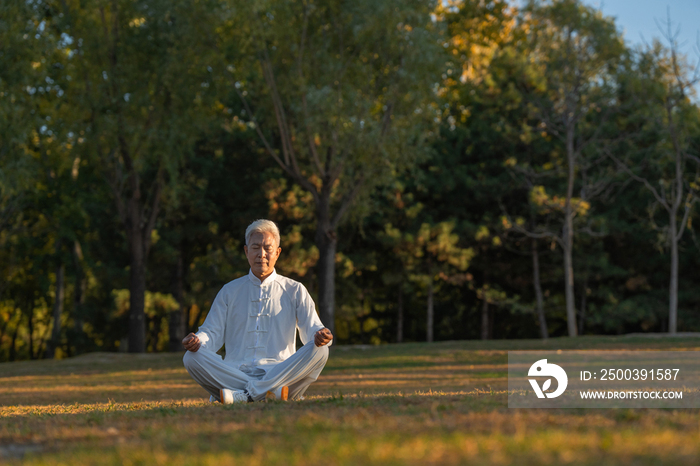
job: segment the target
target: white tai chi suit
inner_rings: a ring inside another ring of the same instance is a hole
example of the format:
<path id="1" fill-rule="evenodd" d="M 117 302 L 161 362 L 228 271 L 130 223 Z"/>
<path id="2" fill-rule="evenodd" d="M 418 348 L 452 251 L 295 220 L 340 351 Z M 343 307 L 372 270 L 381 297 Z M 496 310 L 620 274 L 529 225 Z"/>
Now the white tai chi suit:
<path id="1" fill-rule="evenodd" d="M 229 282 L 218 293 L 204 322 L 197 334 L 202 346 L 197 352 L 186 351 L 183 359 L 184 365 L 192 377 L 215 398 L 220 401 L 220 389 L 245 389 L 253 400 L 263 399 L 267 391 L 273 391 L 282 386 L 289 386 L 289 399 L 299 398 L 318 377 L 326 363 L 331 342 L 321 348 L 314 345 L 314 334 L 324 327 L 316 313 L 314 302 L 305 287 L 297 281 L 278 275 L 275 271 L 262 282 L 250 271 L 248 275 Z M 296 352 L 296 328 L 304 346 Z M 215 353 L 225 344 L 225 359 Z"/>

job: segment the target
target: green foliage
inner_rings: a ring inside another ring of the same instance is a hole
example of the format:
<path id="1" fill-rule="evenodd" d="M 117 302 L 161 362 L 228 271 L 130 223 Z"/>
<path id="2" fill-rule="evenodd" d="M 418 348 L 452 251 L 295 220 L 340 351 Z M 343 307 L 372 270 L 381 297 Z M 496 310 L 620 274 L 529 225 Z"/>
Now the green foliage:
<path id="1" fill-rule="evenodd" d="M 94 350 L 117 350 L 128 333 L 128 308 L 134 224 L 149 247 L 143 266 L 149 351 L 165 351 L 180 330 L 197 330 L 220 286 L 249 271 L 242 249 L 244 228 L 256 218 L 273 218 L 281 227 L 283 251 L 277 271 L 303 282 L 315 298 L 320 294 L 322 250 L 317 232 L 337 240 L 335 260 L 338 339 L 340 343 L 382 343 L 396 340 L 400 323 L 405 341 L 425 340 L 427 301 L 433 296 L 435 339 L 478 338 L 484 301 L 493 338 L 537 337 L 532 252 L 534 232 L 547 323 L 552 337 L 565 334 L 567 321 L 561 251 L 570 161 L 575 164 L 570 204 L 574 217 L 573 261 L 576 317 L 584 334 L 667 331 L 671 225 L 668 213 L 643 180 L 666 197 L 683 187 L 676 220 L 678 243 L 678 329 L 700 330 L 700 295 L 694 282 L 699 250 L 696 236 L 700 115 L 690 83 L 692 60 L 655 40 L 648 48 L 627 49 L 613 20 L 575 0 L 530 1 L 517 8 L 504 1 L 435 2 L 197 1 L 8 1 L 0 4 L 0 271 L 0 360 L 41 358 L 50 340 L 61 267 L 65 273 L 59 357 Z M 169 327 L 178 315 L 186 328 Z"/>
<path id="2" fill-rule="evenodd" d="M 259 128 L 267 151 L 307 190 L 313 193 L 316 203 L 329 191 L 333 211 L 345 211 L 347 202 L 357 196 L 366 198 L 374 186 L 390 181 L 394 175 L 425 154 L 424 138 L 434 132 L 436 106 L 431 94 L 438 75 L 441 55 L 439 43 L 440 24 L 429 22 L 430 3 L 405 1 L 374 3 L 370 2 L 300 3 L 280 1 L 270 2 L 241 3 L 231 10 L 222 33 L 222 40 L 227 61 L 227 83 L 246 104 L 244 115 L 249 128 Z M 355 208 L 366 213 L 366 203 L 354 203 Z"/>

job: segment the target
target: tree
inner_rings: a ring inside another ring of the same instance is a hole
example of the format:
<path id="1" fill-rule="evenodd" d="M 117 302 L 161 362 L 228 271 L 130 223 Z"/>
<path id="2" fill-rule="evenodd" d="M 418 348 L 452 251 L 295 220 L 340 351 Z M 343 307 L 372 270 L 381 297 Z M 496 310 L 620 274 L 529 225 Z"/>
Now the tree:
<path id="1" fill-rule="evenodd" d="M 523 10 L 527 13 L 526 40 L 527 52 L 535 64 L 541 68 L 545 87 L 539 96 L 531 101 L 540 120 L 542 129 L 560 140 L 563 145 L 566 170 L 566 183 L 565 194 L 561 199 L 563 217 L 561 235 L 557 235 L 563 251 L 568 335 L 577 336 L 574 291 L 573 243 L 574 237 L 574 218 L 581 207 L 605 187 L 607 182 L 595 183 L 595 187 L 584 186 L 579 202 L 574 197 L 574 190 L 581 176 L 588 168 L 597 166 L 602 157 L 599 148 L 602 144 L 601 135 L 605 134 L 607 114 L 612 108 L 608 105 L 615 80 L 615 69 L 624 51 L 624 44 L 611 19 L 603 18 L 601 13 L 585 6 L 576 0 L 530 1 Z"/>
<path id="2" fill-rule="evenodd" d="M 432 88 L 436 80 L 442 54 L 439 41 L 440 24 L 430 21 L 432 2 L 396 1 L 378 3 L 368 1 L 319 3 L 278 1 L 238 4 L 229 19 L 231 31 L 224 41 L 234 89 L 245 106 L 245 115 L 260 137 L 264 150 L 288 176 L 312 195 L 315 208 L 315 242 L 320 254 L 317 266 L 319 308 L 322 321 L 330 328 L 334 329 L 335 287 L 335 268 L 339 226 L 352 209 L 358 216 L 364 216 L 362 199 L 375 187 L 387 182 L 396 172 L 414 163 L 423 153 L 423 139 L 428 134 L 434 117 Z"/>
<path id="3" fill-rule="evenodd" d="M 389 224 L 385 225 L 384 239 L 391 246 L 395 255 L 400 258 L 401 264 L 408 275 L 408 280 L 418 283 L 426 290 L 426 341 L 430 342 L 434 341 L 434 296 L 437 282 L 446 281 L 457 283 L 465 283 L 467 274 L 461 273 L 466 270 L 475 252 L 471 249 L 458 246 L 459 236 L 454 233 L 454 222 L 445 221 L 434 225 L 422 222 L 415 231 L 402 231 Z"/>
<path id="4" fill-rule="evenodd" d="M 37 42 L 29 39 L 36 31 L 31 5 L 21 1 L 11 1 L 0 4 L 0 43 L 4 44 L 0 51 L 0 253 L 0 270 L 3 278 L 0 282 L 0 301 L 5 298 L 4 294 L 10 283 L 9 278 L 13 264 L 11 251 L 6 248 L 12 234 L 19 228 L 18 217 L 23 210 L 25 190 L 30 189 L 33 173 L 31 159 L 25 156 L 23 148 L 28 139 L 36 119 L 32 113 L 34 96 L 27 91 L 40 79 L 32 66 L 33 58 L 40 54 L 41 48 Z"/>
<path id="5" fill-rule="evenodd" d="M 30 262 L 11 253 L 4 262 L 9 268 L 3 272 L 5 286 L 0 286 L 0 299 L 3 287 L 14 283 L 14 273 L 23 273 L 25 290 L 21 306 L 33 328 L 35 300 L 27 298 L 32 292 L 48 290 L 53 281 L 52 334 L 46 345 L 47 355 L 52 357 L 61 341 L 65 284 L 64 244 L 70 235 L 70 219 L 80 207 L 74 191 L 70 187 L 71 173 L 78 170 L 70 157 L 72 135 L 67 124 L 71 115 L 65 104 L 62 60 L 65 56 L 64 44 L 57 34 L 50 6 L 36 3 L 10 2 L 3 6 L 3 18 L 13 18 L 12 24 L 0 21 L 0 41 L 9 46 L 2 56 L 3 70 L 0 74 L 0 96 L 4 97 L 0 106 L 0 125 L 3 129 L 0 151 L 2 163 L 0 186 L 0 249 L 4 246 L 4 240 L 9 240 L 10 247 L 18 248 L 20 244 L 32 244 L 31 251 L 40 252 L 47 248 L 53 251 L 48 265 L 41 256 Z M 23 237 L 3 234 L 3 224 L 10 219 L 18 233 L 23 230 Z M 55 271 L 52 278 L 48 272 L 29 272 L 37 266 L 31 263 L 35 262 Z M 36 356 L 34 345 L 30 345 L 30 357 Z M 28 335 L 33 341 L 33 331 Z"/>
<path id="6" fill-rule="evenodd" d="M 177 168 L 198 135 L 211 79 L 207 49 L 198 46 L 210 38 L 209 26 L 216 12 L 207 2 L 132 2 L 113 0 L 109 2 L 64 2 L 65 29 L 75 50 L 69 54 L 69 65 L 76 78 L 73 93 L 82 106 L 82 117 L 88 128 L 84 135 L 85 153 L 104 169 L 104 176 L 111 188 L 118 216 L 128 244 L 130 268 L 129 352 L 142 352 L 146 350 L 144 302 L 146 287 L 146 265 L 161 207 L 163 189 L 167 183 L 176 183 Z"/>
<path id="7" fill-rule="evenodd" d="M 490 235 L 500 230 L 499 219 L 493 213 L 506 204 L 508 211 L 527 209 L 527 197 L 522 188 L 508 176 L 517 160 L 531 164 L 533 160 L 547 159 L 552 145 L 543 138 L 532 136 L 540 132 L 535 128 L 542 119 L 534 117 L 528 97 L 543 84 L 539 68 L 529 61 L 524 45 L 527 34 L 526 21 L 518 21 L 517 10 L 504 2 L 494 0 L 485 2 L 461 2 L 445 15 L 450 26 L 452 65 L 445 78 L 441 94 L 450 104 L 448 122 L 441 131 L 440 156 L 435 163 L 444 170 L 432 183 L 429 195 L 437 198 L 433 208 L 449 210 L 462 209 L 460 235 L 476 236 L 479 247 L 475 259 L 470 267 L 481 286 L 475 290 L 471 281 L 469 289 L 475 292 L 480 308 L 474 313 L 482 322 L 482 336 L 490 334 L 493 326 L 489 304 L 498 304 L 502 308 L 516 309 L 515 300 L 505 298 L 519 293 L 511 280 L 506 291 L 498 290 L 499 285 L 509 281 L 506 276 L 513 274 L 516 282 L 522 281 L 522 274 L 514 273 L 514 267 L 504 266 L 509 262 L 520 262 L 520 256 L 532 254 L 534 263 L 532 276 L 535 290 L 539 289 L 539 275 L 538 250 L 521 250 L 521 237 L 502 244 L 508 235 Z M 547 334 L 541 295 L 536 306 L 542 336 Z M 456 203 L 441 191 L 453 189 L 455 184 L 460 187 Z"/>
<path id="8" fill-rule="evenodd" d="M 635 140 L 610 154 L 622 171 L 632 179 L 642 184 L 654 199 L 649 208 L 649 215 L 653 228 L 661 232 L 670 251 L 668 332 L 675 335 L 678 325 L 679 245 L 686 230 L 691 230 L 690 217 L 700 189 L 700 159 L 697 145 L 693 147 L 700 133 L 700 109 L 691 100 L 694 85 L 698 82 L 698 76 L 692 76 L 687 62 L 681 54 L 669 18 L 665 35 L 670 47 L 664 48 L 658 40 L 639 53 L 638 58 L 628 71 L 629 80 L 625 84 L 621 98 L 631 98 L 636 104 L 636 111 L 628 115 L 628 123 L 635 128 Z M 663 209 L 667 217 L 665 227 L 658 227 L 655 217 L 658 206 Z"/>
<path id="9" fill-rule="evenodd" d="M 497 142 L 492 143 L 493 150 L 505 155 L 500 162 L 499 170 L 505 170 L 512 180 L 501 180 L 494 192 L 501 210 L 507 212 L 520 211 L 525 218 L 519 218 L 514 228 L 507 217 L 501 219 L 501 225 L 488 225 L 496 231 L 502 230 L 500 235 L 489 238 L 487 223 L 482 223 L 483 233 L 476 232 L 485 239 L 499 240 L 497 245 L 482 240 L 479 247 L 484 253 L 501 245 L 511 252 L 520 256 L 532 255 L 531 273 L 535 302 L 534 306 L 541 337 L 546 340 L 548 334 L 541 283 L 539 239 L 526 233 L 537 231 L 537 209 L 529 200 L 529 194 L 536 185 L 541 185 L 545 179 L 555 177 L 560 174 L 561 169 L 552 163 L 552 140 L 538 130 L 539 120 L 533 113 L 527 96 L 541 85 L 541 76 L 522 51 L 523 31 L 516 30 L 501 39 L 498 50 L 493 55 L 482 73 L 487 77 L 475 86 L 481 104 L 477 107 L 480 122 L 488 121 L 487 136 Z M 485 270 L 483 284 L 476 292 L 482 303 L 481 317 L 482 325 L 481 339 L 488 338 L 493 326 L 489 318 L 489 304 L 514 304 L 516 300 L 507 298 L 505 292 L 491 287 Z M 513 229 L 525 234 L 526 242 L 521 235 L 509 236 L 509 231 Z"/>

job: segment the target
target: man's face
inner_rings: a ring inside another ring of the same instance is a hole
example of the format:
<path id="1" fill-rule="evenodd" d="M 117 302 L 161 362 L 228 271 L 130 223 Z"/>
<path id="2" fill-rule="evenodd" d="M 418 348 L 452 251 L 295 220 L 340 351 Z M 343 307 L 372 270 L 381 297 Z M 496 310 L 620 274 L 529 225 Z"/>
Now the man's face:
<path id="1" fill-rule="evenodd" d="M 256 232 L 251 235 L 248 246 L 244 246 L 244 250 L 252 271 L 255 276 L 261 279 L 265 278 L 271 274 L 281 251 L 281 247 L 278 246 L 272 233 L 268 232 L 261 233 Z"/>

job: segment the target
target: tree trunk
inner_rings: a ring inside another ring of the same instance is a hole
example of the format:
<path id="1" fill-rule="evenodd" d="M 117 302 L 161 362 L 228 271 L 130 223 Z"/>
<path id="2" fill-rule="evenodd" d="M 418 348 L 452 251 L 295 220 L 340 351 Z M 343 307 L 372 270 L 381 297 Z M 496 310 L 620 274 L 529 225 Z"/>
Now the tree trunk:
<path id="1" fill-rule="evenodd" d="M 586 314 L 587 300 L 587 289 L 588 271 L 588 267 L 587 269 L 584 278 L 582 289 L 581 301 L 581 305 L 580 309 L 579 318 L 578 334 L 582 335 L 584 331 L 584 326 Z"/>
<path id="2" fill-rule="evenodd" d="M 133 223 L 133 219 L 129 229 L 130 243 L 131 266 L 130 271 L 130 303 L 129 320 L 128 351 L 132 353 L 143 353 L 146 349 L 145 296 L 145 257 L 143 244 L 143 240 L 138 223 Z"/>
<path id="3" fill-rule="evenodd" d="M 9 356 L 9 361 L 11 362 L 16 360 L 16 342 L 20 323 L 18 322 L 14 330 L 12 335 Z"/>
<path id="4" fill-rule="evenodd" d="M 169 351 L 174 352 L 184 351 L 181 341 L 184 337 L 186 332 L 184 318 L 185 311 L 184 294 L 184 269 L 182 249 L 181 247 L 177 260 L 174 288 L 175 299 L 178 301 L 178 309 L 169 313 Z"/>
<path id="5" fill-rule="evenodd" d="M 335 322 L 334 315 L 335 291 L 335 259 L 337 247 L 337 239 L 335 231 L 330 227 L 330 218 L 329 205 L 330 199 L 324 196 L 317 210 L 317 228 L 315 238 L 317 246 L 319 250 L 319 259 L 317 267 L 318 283 L 319 287 L 318 292 L 318 301 L 320 319 L 324 326 L 334 333 Z"/>
<path id="6" fill-rule="evenodd" d="M 150 351 L 155 353 L 159 351 L 158 345 L 159 341 L 159 336 L 161 329 L 162 317 L 156 315 L 152 317 L 146 317 L 146 323 L 147 333 L 150 329 Z M 148 341 L 147 343 L 147 349 L 148 347 Z"/>
<path id="7" fill-rule="evenodd" d="M 48 338 L 49 338 L 50 328 L 47 326 L 45 331 L 44 334 L 39 337 L 36 354 L 37 358 L 41 357 L 42 354 L 46 355 Z"/>
<path id="8" fill-rule="evenodd" d="M 538 256 L 537 240 L 532 238 L 533 273 L 533 282 L 536 298 L 536 310 L 538 319 L 540 334 L 542 339 L 548 339 L 548 332 L 546 320 L 543 307 L 543 295 L 541 287 L 540 278 L 539 255 Z"/>
<path id="9" fill-rule="evenodd" d="M 56 285 L 55 298 L 53 308 L 53 326 L 50 340 L 48 343 L 46 351 L 46 358 L 53 359 L 55 355 L 56 348 L 60 345 L 61 337 L 61 317 L 63 313 L 64 303 L 64 282 L 65 266 L 59 257 L 59 264 L 56 269 Z M 60 242 L 57 241 L 56 246 L 57 258 L 60 253 Z"/>
<path id="10" fill-rule="evenodd" d="M 146 265 L 151 242 L 151 236 L 158 216 L 162 186 L 162 165 L 158 170 L 155 180 L 146 199 L 150 196 L 150 211 L 145 215 L 144 197 L 142 193 L 140 177 L 132 158 L 125 138 L 121 133 L 118 137 L 121 155 L 128 175 L 130 193 L 125 204 L 121 192 L 115 191 L 115 198 L 122 220 L 129 245 L 130 261 L 130 301 L 128 343 L 128 351 L 132 353 L 143 353 L 146 349 L 145 294 L 146 288 Z"/>
<path id="11" fill-rule="evenodd" d="M 434 338 L 433 330 L 434 318 L 434 302 L 433 304 L 434 286 L 432 275 L 429 278 L 428 290 L 427 301 L 427 342 L 433 342 Z"/>
<path id="12" fill-rule="evenodd" d="M 203 308 L 199 306 L 197 306 L 197 312 L 193 319 L 191 317 L 192 327 L 188 329 L 191 332 L 196 332 L 198 328 L 201 318 L 202 318 Z M 191 308 L 188 312 L 188 314 L 191 314 Z M 189 325 L 190 319 L 189 321 L 188 319 L 188 327 Z"/>
<path id="13" fill-rule="evenodd" d="M 184 321 L 183 325 L 185 329 L 185 334 L 191 333 L 190 332 L 190 325 L 192 314 L 192 306 L 187 306 L 185 309 L 184 317 Z"/>
<path id="14" fill-rule="evenodd" d="M 28 311 L 28 327 L 29 349 L 29 357 L 32 361 L 35 359 L 34 346 L 34 311 L 33 300 L 29 299 L 27 303 Z"/>
<path id="15" fill-rule="evenodd" d="M 402 288 L 403 284 L 399 284 L 398 297 L 397 314 L 397 343 L 402 343 L 403 341 L 404 310 L 403 305 L 403 295 Z"/>
<path id="16" fill-rule="evenodd" d="M 334 311 L 335 293 L 335 284 L 334 280 L 335 270 L 335 261 L 337 240 L 328 238 L 318 243 L 319 249 L 318 277 L 319 287 L 318 294 L 320 319 L 324 326 L 334 333 L 335 323 Z"/>
<path id="17" fill-rule="evenodd" d="M 75 271 L 74 300 L 73 316 L 75 335 L 81 335 L 83 331 L 82 310 L 85 299 L 85 282 L 82 264 L 83 256 L 80 244 L 77 240 L 74 243 L 73 256 Z"/>
<path id="18" fill-rule="evenodd" d="M 565 275 L 565 289 L 567 321 L 568 332 L 570 337 L 577 336 L 574 285 L 573 258 L 572 259 L 573 247 L 573 222 L 574 212 L 572 208 L 571 201 L 573 196 L 575 169 L 574 134 L 574 122 L 569 119 L 567 122 L 566 135 L 567 139 L 566 144 L 568 167 L 568 177 L 567 192 L 565 204 L 565 222 L 563 230 L 564 269 Z"/>
<path id="19" fill-rule="evenodd" d="M 569 233 L 570 229 L 565 226 L 564 235 L 565 235 L 564 256 L 565 286 L 567 321 L 568 332 L 570 337 L 574 337 L 577 336 L 575 303 L 574 286 L 574 278 L 572 252 L 573 247 L 572 240 L 572 234 Z"/>
<path id="20" fill-rule="evenodd" d="M 488 300 L 484 294 L 482 303 L 481 322 L 481 340 L 488 340 L 489 334 L 489 307 Z"/>
<path id="21" fill-rule="evenodd" d="M 670 232 L 669 232 L 671 252 L 671 269 L 669 289 L 669 317 L 668 334 L 675 334 L 677 331 L 677 317 L 678 295 L 678 271 L 679 265 L 676 214 L 675 210 L 671 209 L 669 213 L 669 221 Z"/>

